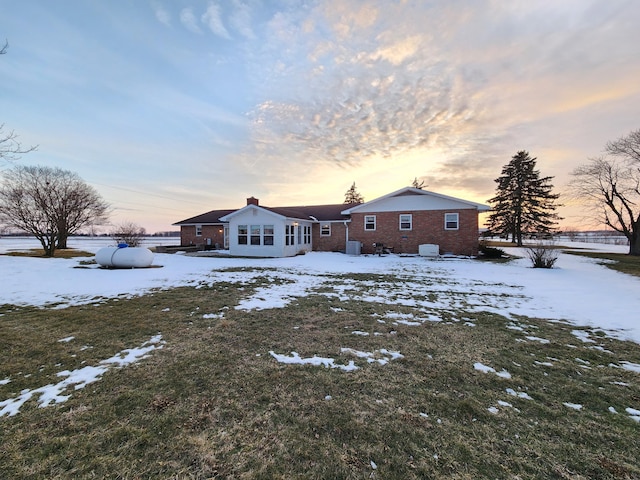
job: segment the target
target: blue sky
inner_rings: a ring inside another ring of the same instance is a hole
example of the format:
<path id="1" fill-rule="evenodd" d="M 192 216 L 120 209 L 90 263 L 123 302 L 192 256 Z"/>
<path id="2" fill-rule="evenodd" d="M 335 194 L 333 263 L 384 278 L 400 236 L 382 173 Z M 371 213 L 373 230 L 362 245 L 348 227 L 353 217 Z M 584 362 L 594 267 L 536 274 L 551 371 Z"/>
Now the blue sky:
<path id="1" fill-rule="evenodd" d="M 495 179 L 517 150 L 529 150 L 544 176 L 553 175 L 556 188 L 561 194 L 574 168 L 602 151 L 604 144 L 640 127 L 640 2 L 629 0 L 498 1 L 494 0 L 401 1 L 205 0 L 0 0 L 0 38 L 9 40 L 8 52 L 0 58 L 0 122 L 18 134 L 23 145 L 38 145 L 38 150 L 23 156 L 19 163 L 49 165 L 74 171 L 94 187 L 113 207 L 112 222 L 135 221 L 150 232 L 170 230 L 172 223 L 209 210 L 241 207 L 251 195 L 267 206 L 339 203 L 353 181 L 367 201 L 408 185 L 418 176 L 430 190 L 483 203 L 495 194 Z M 583 225 L 580 212 L 570 204 L 561 210 L 566 227 Z"/>

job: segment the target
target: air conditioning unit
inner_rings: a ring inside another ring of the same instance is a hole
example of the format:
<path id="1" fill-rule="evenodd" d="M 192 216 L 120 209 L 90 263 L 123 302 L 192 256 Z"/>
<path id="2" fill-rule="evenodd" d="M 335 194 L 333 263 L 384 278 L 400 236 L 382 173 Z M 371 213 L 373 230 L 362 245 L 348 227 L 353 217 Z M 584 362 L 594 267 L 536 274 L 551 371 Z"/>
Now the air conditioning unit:
<path id="1" fill-rule="evenodd" d="M 361 253 L 362 243 L 358 241 L 348 241 L 346 247 L 346 254 L 351 255 L 360 255 Z"/>
<path id="2" fill-rule="evenodd" d="M 419 246 L 419 254 L 420 256 L 429 257 L 435 257 L 439 256 L 439 245 L 433 244 L 422 244 L 420 245 Z"/>

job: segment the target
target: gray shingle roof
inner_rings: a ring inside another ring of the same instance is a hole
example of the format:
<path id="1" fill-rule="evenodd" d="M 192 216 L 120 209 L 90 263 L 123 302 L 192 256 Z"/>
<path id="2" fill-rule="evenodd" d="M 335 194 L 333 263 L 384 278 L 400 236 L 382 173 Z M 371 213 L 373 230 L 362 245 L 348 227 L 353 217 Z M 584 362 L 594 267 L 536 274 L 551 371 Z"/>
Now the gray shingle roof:
<path id="1" fill-rule="evenodd" d="M 294 218 L 304 220 L 314 219 L 318 221 L 338 221 L 350 218 L 349 217 L 341 214 L 341 212 L 353 205 L 341 204 L 335 204 L 331 205 L 300 206 L 284 207 L 262 207 L 268 210 L 283 216 L 290 218 Z"/>
<path id="2" fill-rule="evenodd" d="M 259 206 L 259 207 L 277 214 L 290 218 L 294 218 L 302 220 L 333 221 L 342 221 L 350 217 L 341 214 L 342 211 L 356 205 L 357 204 L 334 204 L 332 205 L 298 206 L 280 207 L 273 207 Z M 227 223 L 220 221 L 220 218 L 225 216 L 238 210 L 213 210 L 172 224 L 175 225 L 214 224 Z"/>
<path id="3" fill-rule="evenodd" d="M 189 218 L 175 223 L 172 225 L 182 225 L 205 224 L 219 224 L 226 223 L 219 220 L 219 218 L 229 214 L 237 210 L 238 209 L 232 210 L 214 210 Z"/>

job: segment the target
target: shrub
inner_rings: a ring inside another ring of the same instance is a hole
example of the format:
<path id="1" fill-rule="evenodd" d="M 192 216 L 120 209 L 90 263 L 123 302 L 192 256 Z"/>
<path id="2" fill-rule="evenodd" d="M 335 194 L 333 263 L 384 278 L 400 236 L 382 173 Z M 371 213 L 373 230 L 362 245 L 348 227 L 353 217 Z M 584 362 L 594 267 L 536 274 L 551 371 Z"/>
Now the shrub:
<path id="1" fill-rule="evenodd" d="M 495 259 L 504 257 L 506 254 L 504 250 L 497 248 L 488 246 L 481 244 L 479 248 L 481 254 L 484 258 Z"/>
<path id="2" fill-rule="evenodd" d="M 556 250 L 546 245 L 540 243 L 527 249 L 527 254 L 531 261 L 533 268 L 545 268 L 549 269 L 553 267 L 558 258 L 558 254 Z"/>
<path id="3" fill-rule="evenodd" d="M 125 243 L 131 247 L 136 247 L 140 245 L 146 233 L 145 229 L 134 223 L 129 221 L 124 221 L 114 227 L 111 236 L 117 243 Z"/>

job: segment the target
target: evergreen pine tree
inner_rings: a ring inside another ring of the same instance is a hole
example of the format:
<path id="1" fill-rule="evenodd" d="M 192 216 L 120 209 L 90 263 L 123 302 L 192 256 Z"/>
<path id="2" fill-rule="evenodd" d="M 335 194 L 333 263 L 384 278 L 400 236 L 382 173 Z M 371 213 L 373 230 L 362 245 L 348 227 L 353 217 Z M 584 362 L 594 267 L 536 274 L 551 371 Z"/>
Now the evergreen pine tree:
<path id="1" fill-rule="evenodd" d="M 344 204 L 360 204 L 364 202 L 364 199 L 360 193 L 356 189 L 355 181 L 346 193 L 345 196 Z"/>
<path id="2" fill-rule="evenodd" d="M 550 182 L 553 177 L 540 177 L 540 173 L 536 168 L 536 158 L 531 158 L 527 151 L 519 151 L 502 170 L 502 175 L 494 181 L 498 184 L 496 188 L 496 196 L 488 201 L 493 208 L 488 220 L 488 228 L 491 233 L 510 236 L 512 241 L 521 247 L 523 234 L 546 234 L 551 233 L 560 217 L 554 212 L 557 206 L 554 202 L 559 198 L 558 194 L 551 193 L 553 186 Z"/>

